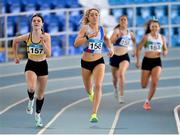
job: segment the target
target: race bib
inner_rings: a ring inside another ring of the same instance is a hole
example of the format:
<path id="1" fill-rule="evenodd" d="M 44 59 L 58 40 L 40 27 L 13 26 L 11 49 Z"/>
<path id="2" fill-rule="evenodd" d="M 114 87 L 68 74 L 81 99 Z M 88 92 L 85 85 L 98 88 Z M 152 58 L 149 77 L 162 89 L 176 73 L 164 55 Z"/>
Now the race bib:
<path id="1" fill-rule="evenodd" d="M 37 45 L 33 44 L 28 47 L 28 51 L 30 54 L 39 55 L 44 54 L 43 46 L 41 45 Z"/>
<path id="2" fill-rule="evenodd" d="M 122 38 L 119 44 L 122 46 L 126 46 L 126 47 L 130 44 L 130 40 L 126 38 Z"/>
<path id="3" fill-rule="evenodd" d="M 88 49 L 91 50 L 98 50 L 96 51 L 102 50 L 103 41 L 99 40 L 97 40 L 91 39 L 90 41 L 89 39 Z"/>
<path id="4" fill-rule="evenodd" d="M 152 43 L 148 45 L 150 46 L 147 48 L 151 51 L 159 51 L 160 52 L 162 48 L 161 47 L 161 43 L 157 42 L 156 43 Z"/>

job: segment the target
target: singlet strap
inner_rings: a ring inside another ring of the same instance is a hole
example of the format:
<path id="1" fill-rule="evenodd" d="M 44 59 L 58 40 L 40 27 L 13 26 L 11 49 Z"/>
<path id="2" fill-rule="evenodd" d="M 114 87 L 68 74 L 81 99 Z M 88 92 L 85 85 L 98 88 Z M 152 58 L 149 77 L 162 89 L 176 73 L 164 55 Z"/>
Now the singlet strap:
<path id="1" fill-rule="evenodd" d="M 30 32 L 26 41 L 24 42 L 28 43 L 29 41 L 30 38 L 31 40 L 31 32 Z"/>
<path id="2" fill-rule="evenodd" d="M 102 26 L 100 26 L 100 30 L 101 38 L 99 39 L 103 40 L 104 36 L 104 31 Z"/>

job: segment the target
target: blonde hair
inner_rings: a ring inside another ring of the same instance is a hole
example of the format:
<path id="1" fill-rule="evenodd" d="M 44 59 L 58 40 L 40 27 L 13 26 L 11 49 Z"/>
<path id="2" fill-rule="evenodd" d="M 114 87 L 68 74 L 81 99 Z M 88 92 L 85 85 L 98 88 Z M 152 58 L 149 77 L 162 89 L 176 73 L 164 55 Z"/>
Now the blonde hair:
<path id="1" fill-rule="evenodd" d="M 89 8 L 91 9 L 87 9 L 84 14 L 81 21 L 82 24 L 85 25 L 89 23 L 89 18 L 88 20 L 89 15 L 92 10 L 96 10 L 99 14 L 100 13 L 98 9 L 96 8 Z"/>

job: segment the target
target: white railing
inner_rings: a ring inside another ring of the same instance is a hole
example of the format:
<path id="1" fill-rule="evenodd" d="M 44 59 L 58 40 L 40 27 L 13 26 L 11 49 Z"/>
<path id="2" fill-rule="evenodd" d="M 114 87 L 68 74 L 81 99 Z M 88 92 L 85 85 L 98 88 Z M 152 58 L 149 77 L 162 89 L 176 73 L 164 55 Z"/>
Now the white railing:
<path id="1" fill-rule="evenodd" d="M 75 11 L 81 11 L 85 9 L 86 8 L 76 8 L 72 9 L 61 9 L 47 10 L 30 12 L 14 13 L 8 14 L 10 13 L 0 14 L 0 18 L 4 18 L 5 21 L 4 26 L 4 37 L 2 38 L 0 38 L 0 42 L 4 41 L 5 42 L 6 58 L 6 63 L 8 60 L 8 41 L 13 39 L 15 37 L 8 37 L 6 30 L 7 30 L 7 18 L 11 16 L 16 16 L 31 15 L 36 12 L 37 13 L 45 13 L 49 14 L 52 13 L 65 12 L 66 16 L 65 27 L 66 25 L 65 31 L 61 32 L 58 32 L 51 35 L 51 36 L 66 35 L 65 44 L 66 42 L 65 49 L 65 55 L 68 55 L 69 47 L 69 43 L 68 45 L 69 40 L 69 36 L 75 34 L 77 34 L 77 32 L 70 31 L 69 28 L 69 16 L 70 12 Z M 142 27 L 136 27 L 136 12 L 138 7 L 149 7 L 164 6 L 168 6 L 168 23 L 167 25 L 163 25 L 160 27 L 164 28 L 168 28 L 169 33 L 168 38 L 169 39 L 168 42 L 169 46 L 171 46 L 171 37 L 170 32 L 171 34 L 171 29 L 175 27 L 180 27 L 180 24 L 171 24 L 171 6 L 174 5 L 180 5 L 180 2 L 165 2 L 161 3 L 141 4 L 135 5 L 137 4 L 127 5 L 123 5 L 109 6 L 108 10 L 109 9 L 113 9 L 128 8 L 133 8 L 133 26 L 128 29 L 130 29 L 134 31 L 139 30 L 137 29 L 142 29 Z M 111 29 L 112 31 L 112 27 L 115 27 L 109 25 L 109 29 Z M 101 7 L 100 8 L 104 9 Z M 105 7 L 104 8 L 108 9 Z"/>

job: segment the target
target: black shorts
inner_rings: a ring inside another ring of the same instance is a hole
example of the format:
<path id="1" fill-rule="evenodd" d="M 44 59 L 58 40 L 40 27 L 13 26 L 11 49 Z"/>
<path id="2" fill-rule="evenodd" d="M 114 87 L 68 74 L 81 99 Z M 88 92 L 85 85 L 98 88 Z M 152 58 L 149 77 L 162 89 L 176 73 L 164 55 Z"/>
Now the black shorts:
<path id="1" fill-rule="evenodd" d="M 99 59 L 98 60 L 89 62 L 90 61 L 85 61 L 81 59 L 81 67 L 89 70 L 92 72 L 95 67 L 99 64 L 104 64 L 105 63 L 103 57 Z"/>
<path id="2" fill-rule="evenodd" d="M 161 57 L 160 59 L 160 57 L 156 58 L 150 58 L 144 57 L 142 63 L 142 68 L 140 69 L 145 70 L 150 70 L 151 71 L 154 67 L 158 66 L 162 67 Z"/>
<path id="3" fill-rule="evenodd" d="M 46 60 L 38 62 L 30 60 L 29 58 L 25 67 L 25 73 L 27 71 L 31 71 L 35 72 L 37 76 L 41 76 L 48 75 L 48 65 Z"/>
<path id="4" fill-rule="evenodd" d="M 119 68 L 119 64 L 123 61 L 125 60 L 129 62 L 130 64 L 130 59 L 128 53 L 125 54 L 120 56 L 116 55 L 112 55 L 114 56 L 110 58 L 110 64 L 111 66 Z"/>

